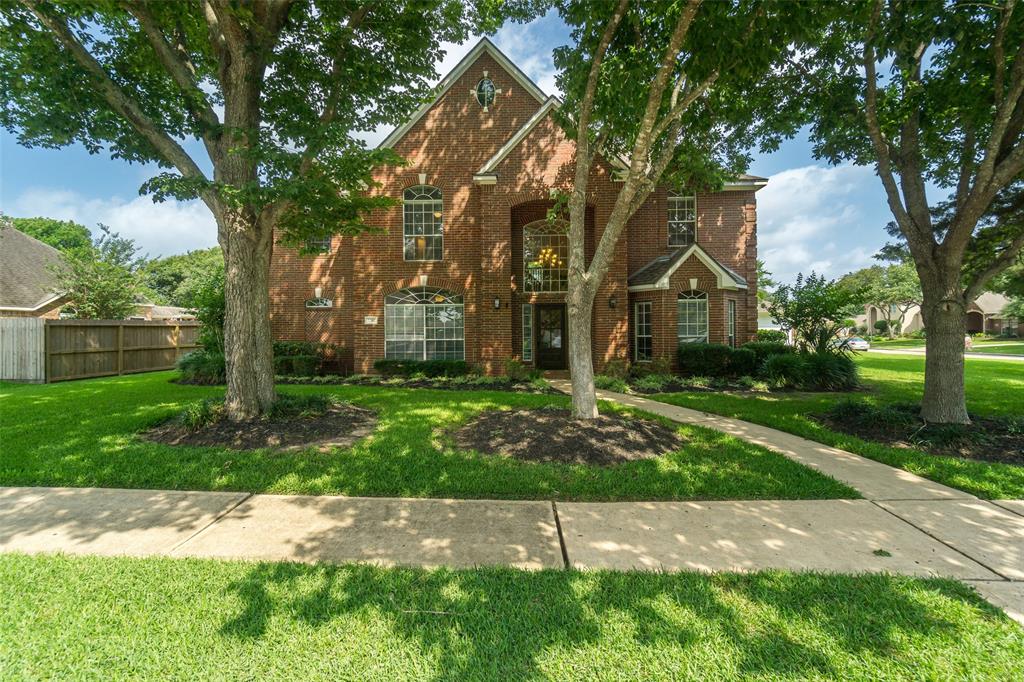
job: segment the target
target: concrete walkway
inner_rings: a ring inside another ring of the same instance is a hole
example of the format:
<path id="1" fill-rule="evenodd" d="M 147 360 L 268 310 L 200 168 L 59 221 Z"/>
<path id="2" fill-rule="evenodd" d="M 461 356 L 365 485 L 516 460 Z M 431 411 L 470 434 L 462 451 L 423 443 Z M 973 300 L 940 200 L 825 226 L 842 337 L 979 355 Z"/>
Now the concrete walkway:
<path id="1" fill-rule="evenodd" d="M 659 414 L 676 421 L 716 429 L 773 450 L 852 486 L 867 500 L 574 503 L 543 501 L 455 500 L 256 495 L 239 493 L 65 488 L 0 488 L 0 551 L 63 552 L 79 554 L 229 558 L 315 562 L 369 562 L 382 565 L 450 566 L 507 565 L 528 569 L 550 568 L 745 571 L 764 569 L 809 570 L 845 573 L 880 572 L 960 578 L 1024 624 L 1024 500 L 985 501 L 881 463 L 769 428 L 628 395 L 599 391 L 599 397 Z"/>
<path id="2" fill-rule="evenodd" d="M 1011 361 L 1024 362 L 1024 356 L 1018 355 L 998 353 L 981 353 L 968 351 L 964 353 L 964 357 L 968 359 L 995 360 L 1007 360 Z M 870 354 L 883 354 L 925 356 L 925 349 L 921 347 L 919 348 L 873 348 L 866 352 Z"/>

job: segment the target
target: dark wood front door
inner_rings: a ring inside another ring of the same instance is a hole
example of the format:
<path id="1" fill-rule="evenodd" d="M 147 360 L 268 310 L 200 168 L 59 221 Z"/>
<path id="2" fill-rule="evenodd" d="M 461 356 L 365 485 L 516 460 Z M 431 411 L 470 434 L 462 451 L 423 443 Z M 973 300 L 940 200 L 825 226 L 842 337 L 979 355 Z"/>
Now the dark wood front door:
<path id="1" fill-rule="evenodd" d="M 566 309 L 564 304 L 537 304 L 536 345 L 537 353 L 536 364 L 537 368 L 542 369 L 562 370 L 567 368 L 567 328 Z"/>

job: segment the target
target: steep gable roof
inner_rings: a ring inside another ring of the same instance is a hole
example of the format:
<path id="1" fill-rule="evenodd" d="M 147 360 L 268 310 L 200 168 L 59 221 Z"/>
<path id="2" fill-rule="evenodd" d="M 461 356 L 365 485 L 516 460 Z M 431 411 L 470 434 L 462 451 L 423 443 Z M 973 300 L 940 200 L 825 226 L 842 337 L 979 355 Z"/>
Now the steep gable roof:
<path id="1" fill-rule="evenodd" d="M 379 144 L 378 148 L 392 148 L 451 88 L 458 79 L 475 63 L 482 53 L 486 52 L 530 94 L 540 103 L 545 103 L 546 96 L 535 83 L 491 42 L 488 38 L 484 37 L 441 81 L 436 88 L 434 98 L 424 104 L 404 123 L 393 131 Z"/>
<path id="2" fill-rule="evenodd" d="M 57 278 L 52 269 L 64 263 L 64 259 L 58 250 L 6 224 L 0 223 L 0 308 L 24 310 L 36 310 L 60 297 Z"/>
<path id="3" fill-rule="evenodd" d="M 638 291 L 654 289 L 668 289 L 671 276 L 678 268 L 692 256 L 702 262 L 716 277 L 719 289 L 748 289 L 747 281 L 742 276 L 713 257 L 695 243 L 689 247 L 681 247 L 669 254 L 659 256 L 633 273 L 628 279 L 629 291 Z"/>

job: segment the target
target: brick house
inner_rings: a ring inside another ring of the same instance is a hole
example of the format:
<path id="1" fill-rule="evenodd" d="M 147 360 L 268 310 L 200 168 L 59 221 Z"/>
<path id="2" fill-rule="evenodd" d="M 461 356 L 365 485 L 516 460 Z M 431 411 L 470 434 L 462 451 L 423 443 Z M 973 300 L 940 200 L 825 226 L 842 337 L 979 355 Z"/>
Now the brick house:
<path id="1" fill-rule="evenodd" d="M 368 373 L 378 358 L 458 358 L 479 364 L 488 372 L 501 373 L 508 358 L 551 370 L 566 369 L 567 322 L 564 302 L 567 274 L 567 238 L 561 226 L 545 220 L 553 188 L 570 189 L 574 148 L 550 115 L 559 101 L 546 95 L 488 40 L 483 39 L 438 86 L 437 95 L 381 143 L 407 160 L 407 166 L 380 169 L 378 191 L 401 201 L 400 205 L 372 216 L 369 222 L 381 232 L 311 242 L 312 255 L 277 245 L 271 263 L 271 324 L 276 339 L 321 341 L 339 344 L 344 368 Z M 757 327 L 756 270 L 756 193 L 767 181 L 746 175 L 717 192 L 696 194 L 659 187 L 631 219 L 594 305 L 593 354 L 598 371 L 611 359 L 638 361 L 673 356 L 678 343 L 692 341 L 739 344 L 752 339 Z M 586 224 L 588 254 L 592 254 L 612 209 L 618 187 L 615 163 L 599 159 L 593 168 Z"/>

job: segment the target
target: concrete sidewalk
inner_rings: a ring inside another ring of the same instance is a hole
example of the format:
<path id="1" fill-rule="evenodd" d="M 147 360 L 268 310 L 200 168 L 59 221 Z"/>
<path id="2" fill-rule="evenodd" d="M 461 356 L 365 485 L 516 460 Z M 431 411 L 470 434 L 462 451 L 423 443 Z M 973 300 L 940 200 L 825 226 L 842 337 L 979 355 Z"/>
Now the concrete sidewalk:
<path id="1" fill-rule="evenodd" d="M 844 573 L 880 572 L 956 578 L 965 581 L 1024 621 L 1024 501 L 934 500 L 909 502 L 856 500 L 587 503 L 253 495 L 241 493 L 62 488 L 0 488 L 0 552 L 59 552 L 113 556 L 158 556 L 310 562 L 366 562 L 380 565 L 451 566 L 508 565 L 528 569 L 548 568 L 743 571 L 767 569 L 806 570 Z"/>
<path id="2" fill-rule="evenodd" d="M 998 353 L 981 353 L 968 351 L 964 353 L 964 357 L 968 359 L 995 360 L 1006 360 L 1020 362 L 1024 362 L 1024 356 Z M 873 354 L 910 355 L 923 357 L 926 351 L 922 348 L 873 348 L 866 352 Z"/>

